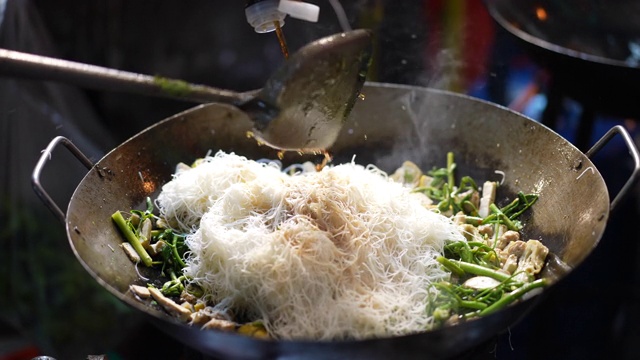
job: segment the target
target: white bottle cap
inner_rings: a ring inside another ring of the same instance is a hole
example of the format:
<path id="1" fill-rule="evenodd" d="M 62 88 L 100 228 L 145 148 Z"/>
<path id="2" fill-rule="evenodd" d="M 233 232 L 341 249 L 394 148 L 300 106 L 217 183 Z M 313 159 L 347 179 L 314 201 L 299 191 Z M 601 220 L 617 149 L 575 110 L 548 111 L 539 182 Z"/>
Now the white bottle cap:
<path id="1" fill-rule="evenodd" d="M 311 22 L 317 22 L 319 15 L 319 7 L 316 5 L 299 1 L 284 0 L 280 0 L 278 10 L 283 13 L 287 14 L 294 18 Z"/>
<path id="2" fill-rule="evenodd" d="M 284 20 L 287 14 L 278 10 L 279 0 L 264 0 L 255 3 L 245 8 L 245 14 L 248 22 L 254 29 L 258 33 L 265 33 L 274 31 L 276 27 L 274 22 L 278 21 L 280 26 L 284 26 Z"/>

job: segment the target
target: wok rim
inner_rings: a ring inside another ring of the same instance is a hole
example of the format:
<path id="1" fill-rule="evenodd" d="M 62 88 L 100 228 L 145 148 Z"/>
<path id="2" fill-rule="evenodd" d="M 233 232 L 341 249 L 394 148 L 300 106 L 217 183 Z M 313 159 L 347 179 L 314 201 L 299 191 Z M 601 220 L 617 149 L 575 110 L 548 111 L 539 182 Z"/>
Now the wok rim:
<path id="1" fill-rule="evenodd" d="M 490 14 L 495 21 L 503 28 L 514 36 L 527 43 L 541 49 L 554 53 L 558 55 L 567 57 L 572 59 L 581 60 L 592 63 L 610 66 L 621 69 L 640 70 L 639 66 L 631 66 L 624 61 L 602 56 L 600 56 L 572 49 L 543 39 L 534 35 L 527 31 L 518 28 L 512 24 L 509 20 L 504 17 L 502 12 L 498 10 L 494 0 L 485 0 Z"/>

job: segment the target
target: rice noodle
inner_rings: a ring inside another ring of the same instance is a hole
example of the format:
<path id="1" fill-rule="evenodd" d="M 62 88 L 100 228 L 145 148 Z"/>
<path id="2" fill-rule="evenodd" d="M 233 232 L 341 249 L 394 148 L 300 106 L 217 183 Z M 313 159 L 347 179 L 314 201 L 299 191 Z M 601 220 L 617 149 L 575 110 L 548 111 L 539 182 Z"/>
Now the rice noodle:
<path id="1" fill-rule="evenodd" d="M 237 155 L 219 152 L 206 158 L 196 167 L 176 174 L 174 179 L 165 185 L 157 200 L 161 215 L 174 225 L 191 232 L 186 241 L 190 249 L 186 261 L 185 273 L 204 289 L 208 299 L 226 311 L 262 321 L 272 337 L 279 339 L 312 339 L 317 340 L 356 339 L 407 334 L 428 329 L 434 320 L 426 310 L 431 284 L 448 276 L 434 258 L 442 252 L 444 240 L 463 240 L 462 235 L 450 219 L 426 209 L 417 194 L 387 178 L 385 173 L 373 166 L 364 167 L 353 162 L 325 168 L 319 172 L 304 172 L 291 176 L 283 173 L 277 164 L 252 161 Z"/>

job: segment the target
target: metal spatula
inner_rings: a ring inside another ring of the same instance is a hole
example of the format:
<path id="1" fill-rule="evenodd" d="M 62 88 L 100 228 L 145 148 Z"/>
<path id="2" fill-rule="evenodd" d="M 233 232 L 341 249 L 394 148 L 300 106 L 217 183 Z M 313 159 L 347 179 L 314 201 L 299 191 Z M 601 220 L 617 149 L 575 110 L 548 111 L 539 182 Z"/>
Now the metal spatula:
<path id="1" fill-rule="evenodd" d="M 197 102 L 220 102 L 232 104 L 246 112 L 254 123 L 254 134 L 258 140 L 276 149 L 315 152 L 326 150 L 332 145 L 357 98 L 364 83 L 372 52 L 372 33 L 367 30 L 356 30 L 326 37 L 307 44 L 291 56 L 267 81 L 263 89 L 242 93 L 189 83 L 179 80 L 139 74 L 47 57 L 0 49 L 0 76 L 57 81 L 94 89 L 136 93 L 147 95 L 176 98 Z"/>

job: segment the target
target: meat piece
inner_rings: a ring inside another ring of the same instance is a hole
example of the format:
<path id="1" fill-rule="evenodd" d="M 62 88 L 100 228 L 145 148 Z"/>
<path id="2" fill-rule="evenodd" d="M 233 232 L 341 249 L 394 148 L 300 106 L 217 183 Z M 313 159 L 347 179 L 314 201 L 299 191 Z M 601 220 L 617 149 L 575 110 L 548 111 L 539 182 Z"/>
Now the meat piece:
<path id="1" fill-rule="evenodd" d="M 151 295 L 155 301 L 159 304 L 168 312 L 182 321 L 188 321 L 190 318 L 191 312 L 184 307 L 178 304 L 169 298 L 165 297 L 157 288 L 148 288 Z"/>
<path id="2" fill-rule="evenodd" d="M 217 329 L 225 331 L 234 331 L 237 325 L 236 323 L 226 320 L 213 318 L 206 323 L 202 326 L 202 329 Z"/>
<path id="3" fill-rule="evenodd" d="M 124 242 L 120 244 L 120 246 L 124 251 L 131 261 L 137 264 L 137 263 L 141 262 L 141 259 L 139 255 L 133 247 L 129 242 Z"/>
<path id="4" fill-rule="evenodd" d="M 193 304 L 189 302 L 185 301 L 179 305 L 185 308 L 190 311 L 190 318 L 192 313 L 195 312 L 195 308 Z"/>
<path id="5" fill-rule="evenodd" d="M 511 255 L 512 254 L 516 256 L 518 258 L 520 258 L 524 252 L 526 247 L 526 243 L 525 242 L 520 240 L 516 240 L 508 244 L 503 250 L 507 255 Z"/>
<path id="6" fill-rule="evenodd" d="M 470 224 L 464 224 L 459 227 L 461 232 L 464 236 L 468 242 L 471 241 L 476 241 L 480 239 L 481 240 L 482 239 L 476 227 Z"/>
<path id="7" fill-rule="evenodd" d="M 485 225 L 480 225 L 478 226 L 478 230 L 481 234 L 489 237 L 493 237 L 495 234 L 495 224 L 483 224 Z M 507 231 L 507 227 L 504 225 L 499 225 L 498 230 L 498 237 L 502 234 Z"/>
<path id="8" fill-rule="evenodd" d="M 211 318 L 206 312 L 202 311 L 196 311 L 190 315 L 190 324 L 194 326 L 202 326 L 208 322 Z"/>
<path id="9" fill-rule="evenodd" d="M 167 245 L 166 241 L 160 240 L 153 244 L 149 244 L 146 248 L 146 249 L 152 257 L 160 253 L 165 246 L 167 246 Z"/>
<path id="10" fill-rule="evenodd" d="M 151 243 L 152 235 L 153 224 L 151 218 L 146 218 L 142 223 L 140 229 L 139 235 L 140 243 L 149 254 L 151 256 L 155 256 L 160 253 L 163 247 L 168 244 L 162 240 L 161 240 L 153 244 Z"/>
<path id="11" fill-rule="evenodd" d="M 490 226 L 492 230 L 488 230 L 488 228 L 484 228 L 482 229 L 485 233 L 490 232 L 490 235 L 485 235 L 485 242 L 488 246 L 493 247 L 500 249 L 494 242 L 495 242 L 497 238 L 499 243 L 500 236 L 501 238 L 508 230 L 508 228 L 504 225 L 499 225 L 497 235 L 495 232 L 495 225 L 491 224 L 491 225 L 487 224 L 482 226 Z"/>
<path id="12" fill-rule="evenodd" d="M 479 233 L 488 237 L 492 237 L 494 234 L 494 225 L 490 224 L 486 224 L 478 226 L 478 231 Z"/>
<path id="13" fill-rule="evenodd" d="M 209 306 L 206 307 L 191 314 L 191 319 L 190 324 L 197 326 L 203 326 L 211 320 L 214 319 L 225 320 L 229 320 L 228 316 L 222 312 L 219 311 Z"/>
<path id="14" fill-rule="evenodd" d="M 198 297 L 194 295 L 187 291 L 183 291 L 180 296 L 180 300 L 186 302 L 188 302 L 192 304 L 196 304 L 198 300 Z"/>
<path id="15" fill-rule="evenodd" d="M 130 285 L 130 290 L 137 296 L 142 299 L 146 299 L 150 297 L 151 296 L 148 288 L 146 287 L 141 286 L 137 285 Z"/>
<path id="16" fill-rule="evenodd" d="M 520 240 L 520 234 L 516 231 L 508 230 L 498 237 L 498 241 L 496 245 L 496 248 L 500 249 L 504 249 L 509 243 Z"/>

